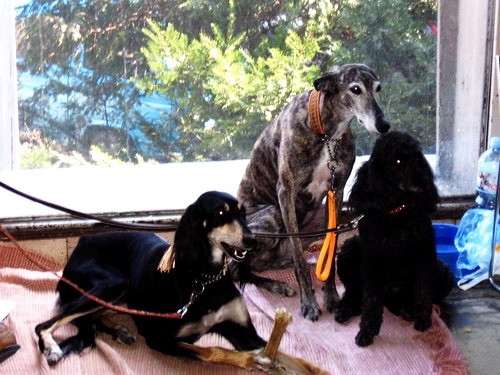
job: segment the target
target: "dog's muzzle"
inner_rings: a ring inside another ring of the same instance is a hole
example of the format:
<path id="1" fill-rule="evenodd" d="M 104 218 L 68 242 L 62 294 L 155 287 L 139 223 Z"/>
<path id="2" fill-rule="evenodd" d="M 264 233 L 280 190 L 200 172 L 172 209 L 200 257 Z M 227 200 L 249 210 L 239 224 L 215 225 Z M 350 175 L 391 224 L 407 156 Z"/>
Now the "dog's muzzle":
<path id="1" fill-rule="evenodd" d="M 244 260 L 248 252 L 254 249 L 257 244 L 257 239 L 253 236 L 245 235 L 242 242 L 243 242 L 244 249 L 240 248 L 240 247 L 223 242 L 221 244 L 224 249 L 226 254 L 235 261 L 240 262 Z"/>

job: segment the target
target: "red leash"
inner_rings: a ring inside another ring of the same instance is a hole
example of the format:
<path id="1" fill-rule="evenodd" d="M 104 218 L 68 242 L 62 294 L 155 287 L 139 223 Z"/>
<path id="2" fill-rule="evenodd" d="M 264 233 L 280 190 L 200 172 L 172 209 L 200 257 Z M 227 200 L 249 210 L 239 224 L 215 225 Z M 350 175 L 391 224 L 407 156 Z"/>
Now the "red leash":
<path id="1" fill-rule="evenodd" d="M 126 308 L 126 307 L 115 305 L 102 299 L 90 294 L 73 282 L 62 275 L 61 276 L 44 265 L 27 252 L 7 230 L 0 224 L 0 230 L 16 247 L 27 259 L 44 271 L 52 274 L 62 281 L 76 290 L 86 297 L 104 307 L 118 312 L 133 315 L 162 318 L 175 319 L 181 319 L 182 317 L 181 309 L 175 313 L 159 313 Z"/>

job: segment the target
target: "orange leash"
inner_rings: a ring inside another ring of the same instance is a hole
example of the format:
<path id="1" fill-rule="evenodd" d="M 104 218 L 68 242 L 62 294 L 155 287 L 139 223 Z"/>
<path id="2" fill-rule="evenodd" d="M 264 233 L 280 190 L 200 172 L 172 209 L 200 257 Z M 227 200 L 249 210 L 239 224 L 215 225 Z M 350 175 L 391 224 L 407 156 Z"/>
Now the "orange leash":
<path id="1" fill-rule="evenodd" d="M 316 266 L 316 275 L 320 281 L 326 281 L 330 275 L 334 259 L 336 244 L 336 233 L 332 232 L 327 232 Z M 328 222 L 327 228 L 336 228 L 337 224 L 335 195 L 334 191 L 330 189 L 327 193 Z"/>

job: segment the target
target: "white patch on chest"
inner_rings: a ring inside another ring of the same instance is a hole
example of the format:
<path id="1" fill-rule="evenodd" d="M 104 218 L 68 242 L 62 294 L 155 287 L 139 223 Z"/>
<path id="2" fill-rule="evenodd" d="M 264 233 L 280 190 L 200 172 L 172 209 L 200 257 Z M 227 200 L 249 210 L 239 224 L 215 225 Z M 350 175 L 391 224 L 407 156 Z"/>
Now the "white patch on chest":
<path id="1" fill-rule="evenodd" d="M 316 165 L 312 174 L 312 179 L 306 189 L 313 197 L 315 201 L 322 199 L 326 192 L 328 188 L 331 177 L 331 173 L 328 167 L 328 163 L 329 157 L 328 153 L 325 147 Z"/>
<path id="2" fill-rule="evenodd" d="M 194 335 L 201 335 L 205 334 L 214 326 L 225 321 L 231 321 L 241 325 L 246 325 L 249 318 L 246 307 L 240 297 L 239 297 L 222 306 L 217 310 L 209 313 L 204 316 L 197 322 L 185 324 L 178 333 L 176 337 L 186 337 Z"/>

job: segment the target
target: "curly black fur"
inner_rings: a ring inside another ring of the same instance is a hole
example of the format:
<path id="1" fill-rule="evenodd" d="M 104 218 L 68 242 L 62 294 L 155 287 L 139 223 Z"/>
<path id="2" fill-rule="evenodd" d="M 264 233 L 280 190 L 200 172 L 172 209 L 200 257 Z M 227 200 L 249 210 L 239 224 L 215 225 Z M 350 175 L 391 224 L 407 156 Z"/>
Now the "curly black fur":
<path id="1" fill-rule="evenodd" d="M 419 143 L 408 134 L 394 131 L 378 138 L 370 158 L 359 170 L 349 200 L 350 208 L 364 216 L 359 224 L 359 235 L 346 241 L 338 258 L 338 275 L 345 287 L 345 292 L 335 314 L 336 321 L 343 323 L 353 316 L 361 314 L 360 330 L 355 339 L 357 345 L 363 347 L 371 344 L 378 333 L 382 324 L 383 306 L 387 307 L 391 312 L 413 322 L 416 330 L 425 332 L 431 325 L 432 303 L 440 304 L 453 286 L 453 277 L 447 266 L 437 259 L 433 227 L 428 215 L 436 209 L 439 198 L 432 171 L 421 150 Z"/>

